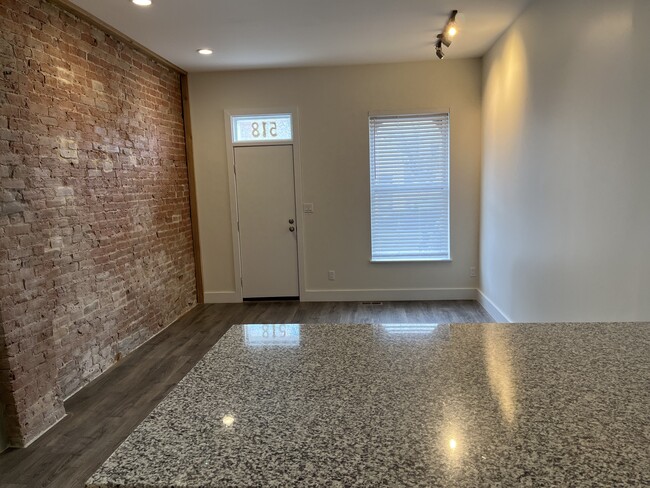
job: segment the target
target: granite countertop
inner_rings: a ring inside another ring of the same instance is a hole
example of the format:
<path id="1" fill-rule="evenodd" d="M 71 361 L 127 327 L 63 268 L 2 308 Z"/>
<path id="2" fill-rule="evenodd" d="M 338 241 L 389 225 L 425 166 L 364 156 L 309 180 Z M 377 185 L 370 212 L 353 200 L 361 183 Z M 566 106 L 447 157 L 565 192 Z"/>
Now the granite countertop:
<path id="1" fill-rule="evenodd" d="M 491 486 L 650 486 L 650 323 L 622 324 L 398 324 L 234 325 L 86 483 L 88 487 L 259 487 L 324 486 L 333 487 L 373 486 L 464 487 Z"/>

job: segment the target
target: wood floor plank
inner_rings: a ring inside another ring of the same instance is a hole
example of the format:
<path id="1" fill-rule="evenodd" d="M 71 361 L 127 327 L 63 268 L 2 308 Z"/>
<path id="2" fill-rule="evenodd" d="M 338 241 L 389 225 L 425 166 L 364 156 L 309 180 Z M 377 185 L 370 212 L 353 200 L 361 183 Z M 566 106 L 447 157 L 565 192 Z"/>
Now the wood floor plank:
<path id="1" fill-rule="evenodd" d="M 355 302 L 292 302 L 249 302 L 237 304 L 199 305 L 128 356 L 65 402 L 67 417 L 27 448 L 10 450 L 0 455 L 0 488 L 52 487 L 71 488 L 83 487 L 85 481 L 234 323 L 409 323 L 490 322 L 494 321 L 476 301 L 420 302 L 388 302 L 372 305 Z"/>

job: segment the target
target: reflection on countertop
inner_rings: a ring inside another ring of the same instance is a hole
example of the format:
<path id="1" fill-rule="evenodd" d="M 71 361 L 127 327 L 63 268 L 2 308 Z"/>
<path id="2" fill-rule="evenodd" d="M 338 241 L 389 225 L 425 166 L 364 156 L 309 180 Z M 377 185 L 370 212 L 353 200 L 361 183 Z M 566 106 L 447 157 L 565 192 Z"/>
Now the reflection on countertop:
<path id="1" fill-rule="evenodd" d="M 233 326 L 89 480 L 88 487 L 302 486 L 467 486 L 650 486 L 650 323 L 564 324 L 252 324 Z"/>
<path id="2" fill-rule="evenodd" d="M 245 342 L 247 346 L 282 346 L 287 347 L 298 346 L 300 343 L 300 324 L 247 324 L 242 326 L 244 331 Z"/>

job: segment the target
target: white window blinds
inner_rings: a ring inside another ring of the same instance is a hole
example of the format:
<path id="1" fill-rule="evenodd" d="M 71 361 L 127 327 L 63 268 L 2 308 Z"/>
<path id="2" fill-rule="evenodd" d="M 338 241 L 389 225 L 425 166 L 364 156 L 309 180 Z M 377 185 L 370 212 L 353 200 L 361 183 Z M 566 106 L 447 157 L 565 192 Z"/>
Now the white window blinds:
<path id="1" fill-rule="evenodd" d="M 370 132 L 371 231 L 372 261 L 450 260 L 449 239 L 449 113 L 387 116 L 371 116 L 369 120 Z"/>

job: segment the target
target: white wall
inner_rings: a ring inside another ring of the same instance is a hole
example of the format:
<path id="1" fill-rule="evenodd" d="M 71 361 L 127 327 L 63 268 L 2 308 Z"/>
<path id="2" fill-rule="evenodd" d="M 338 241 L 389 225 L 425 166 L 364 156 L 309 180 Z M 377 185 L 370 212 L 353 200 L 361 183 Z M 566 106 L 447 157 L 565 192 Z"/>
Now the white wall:
<path id="1" fill-rule="evenodd" d="M 235 288 L 224 121 L 224 110 L 292 106 L 298 106 L 300 123 L 303 201 L 314 203 L 314 213 L 306 216 L 303 230 L 305 249 L 306 289 L 324 292 L 308 294 L 307 299 L 353 299 L 362 296 L 347 290 L 369 290 L 362 298 L 386 299 L 390 297 L 433 298 L 472 296 L 479 282 L 469 274 L 469 268 L 478 264 L 481 114 L 481 60 L 471 60 L 356 66 L 206 73 L 190 74 L 189 79 L 204 283 L 208 300 L 231 299 Z M 368 111 L 430 109 L 451 109 L 451 233 L 453 263 L 370 263 Z M 327 281 L 327 269 L 336 270 L 337 281 Z"/>
<path id="2" fill-rule="evenodd" d="M 619 321 L 650 320 L 650 54 L 650 3 L 646 0 L 535 0 L 484 59 L 483 124 L 483 151 L 481 233 L 482 292 L 513 321 Z"/>

